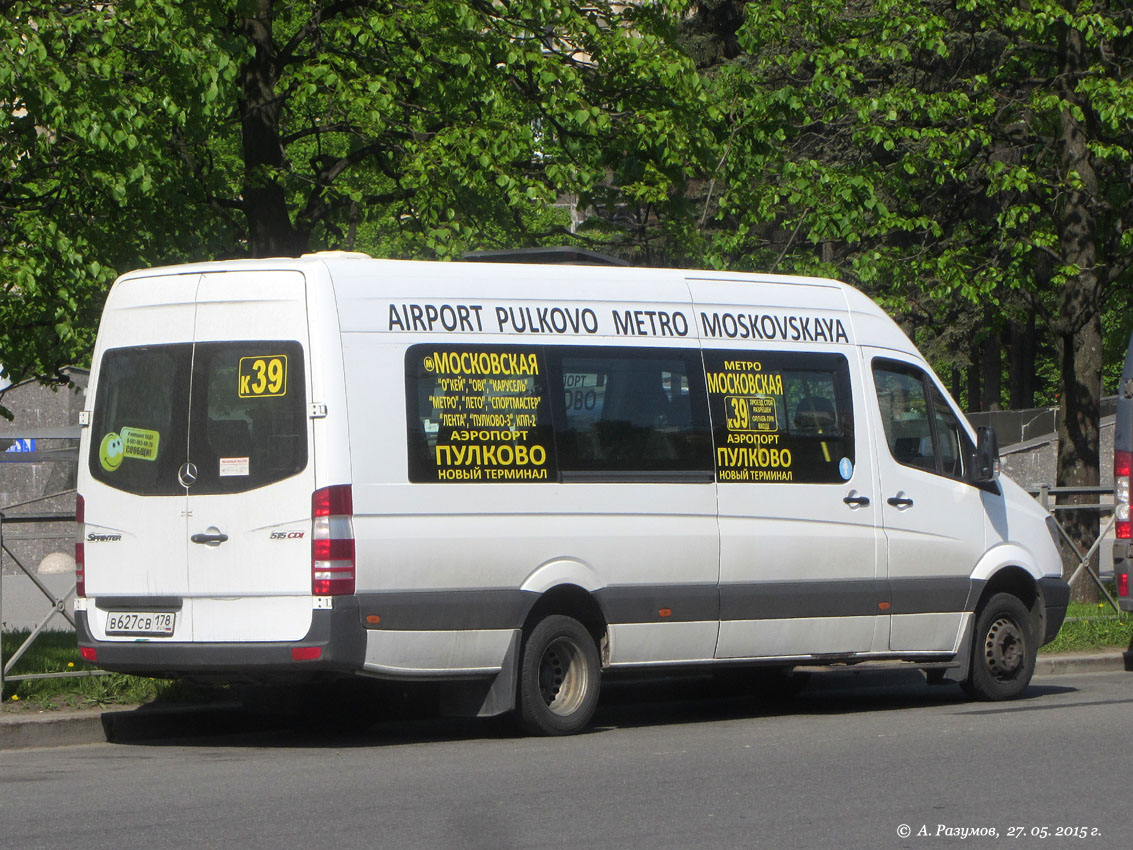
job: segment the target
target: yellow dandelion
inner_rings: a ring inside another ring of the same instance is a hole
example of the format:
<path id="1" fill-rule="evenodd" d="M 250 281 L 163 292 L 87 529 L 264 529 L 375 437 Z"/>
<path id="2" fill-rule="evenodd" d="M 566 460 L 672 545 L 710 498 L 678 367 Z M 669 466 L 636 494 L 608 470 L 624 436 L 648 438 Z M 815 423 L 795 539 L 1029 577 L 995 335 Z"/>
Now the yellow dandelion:
<path id="1" fill-rule="evenodd" d="M 19 696 L 17 695 L 13 695 L 11 699 L 13 700 L 11 701 L 19 701 Z"/>
<path id="2" fill-rule="evenodd" d="M 74 666 L 74 662 L 68 662 L 67 666 L 69 667 L 67 668 L 73 668 Z"/>

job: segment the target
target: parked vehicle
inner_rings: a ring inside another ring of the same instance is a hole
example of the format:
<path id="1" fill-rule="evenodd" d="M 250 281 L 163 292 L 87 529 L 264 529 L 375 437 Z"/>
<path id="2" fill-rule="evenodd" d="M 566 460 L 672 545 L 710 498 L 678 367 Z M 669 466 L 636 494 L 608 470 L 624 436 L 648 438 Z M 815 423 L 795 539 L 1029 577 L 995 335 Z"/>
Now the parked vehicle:
<path id="1" fill-rule="evenodd" d="M 80 453 L 77 631 L 83 657 L 110 671 L 262 682 L 365 677 L 446 682 L 473 714 L 517 712 L 527 729 L 553 735 L 584 729 L 596 707 L 602 671 L 801 666 L 901 661 L 955 681 L 980 700 L 1016 697 L 1031 680 L 1037 647 L 1057 634 L 1069 597 L 1050 519 L 1024 491 L 999 473 L 995 432 L 972 429 L 906 336 L 873 302 L 846 284 L 821 279 L 700 271 L 517 264 L 388 261 L 328 252 L 301 258 L 214 263 L 130 272 L 114 283 L 100 325 Z"/>
<path id="2" fill-rule="evenodd" d="M 1133 465 L 1133 334 L 1131 336 L 1117 396 L 1114 451 L 1115 523 L 1115 540 L 1113 548 L 1113 560 L 1118 602 L 1123 611 L 1133 611 L 1133 598 L 1130 594 L 1129 581 L 1133 565 L 1133 547 L 1130 517 L 1130 482 Z"/>

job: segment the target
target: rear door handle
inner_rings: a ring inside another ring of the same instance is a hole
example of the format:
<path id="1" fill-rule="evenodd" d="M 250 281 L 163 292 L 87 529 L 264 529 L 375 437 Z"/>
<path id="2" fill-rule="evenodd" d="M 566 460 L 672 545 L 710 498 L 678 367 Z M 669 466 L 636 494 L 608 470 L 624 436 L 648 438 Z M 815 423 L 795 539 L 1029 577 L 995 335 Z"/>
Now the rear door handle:
<path id="1" fill-rule="evenodd" d="M 851 491 L 851 494 L 846 496 L 843 500 L 844 503 L 853 508 L 869 506 L 870 500 L 867 496 L 854 495 Z"/>
<path id="2" fill-rule="evenodd" d="M 216 546 L 228 540 L 228 535 L 219 532 L 213 534 L 199 533 L 193 534 L 190 539 L 193 543 Z"/>
<path id="3" fill-rule="evenodd" d="M 914 503 L 912 499 L 906 497 L 899 493 L 898 495 L 887 499 L 888 504 L 899 509 L 907 508 L 913 506 Z"/>

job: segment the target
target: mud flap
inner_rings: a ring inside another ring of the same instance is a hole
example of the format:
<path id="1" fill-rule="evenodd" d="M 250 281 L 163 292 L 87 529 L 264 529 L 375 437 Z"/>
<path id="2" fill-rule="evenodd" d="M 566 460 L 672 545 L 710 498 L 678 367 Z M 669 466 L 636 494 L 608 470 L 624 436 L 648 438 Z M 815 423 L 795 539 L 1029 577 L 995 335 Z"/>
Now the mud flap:
<path id="1" fill-rule="evenodd" d="M 943 671 L 943 681 L 961 683 L 969 679 L 972 656 L 972 637 L 975 629 L 976 619 L 974 615 L 969 619 L 969 626 L 966 630 L 956 656 L 958 662 L 955 666 L 947 668 Z"/>
<path id="2" fill-rule="evenodd" d="M 492 717 L 511 711 L 515 708 L 521 631 L 517 629 L 513 634 L 499 673 L 489 679 L 455 683 L 443 689 L 440 707 L 442 714 L 459 717 Z"/>

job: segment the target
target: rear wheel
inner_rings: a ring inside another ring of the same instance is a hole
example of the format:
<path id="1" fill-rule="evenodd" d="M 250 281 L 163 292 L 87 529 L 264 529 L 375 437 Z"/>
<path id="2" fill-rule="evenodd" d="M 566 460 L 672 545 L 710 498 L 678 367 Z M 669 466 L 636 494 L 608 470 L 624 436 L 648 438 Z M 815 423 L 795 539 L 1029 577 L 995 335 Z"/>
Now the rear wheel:
<path id="1" fill-rule="evenodd" d="M 1021 695 L 1031 680 L 1035 668 L 1037 647 L 1032 619 L 1028 610 L 1018 598 L 1008 593 L 999 593 L 991 597 L 979 611 L 973 636 L 973 651 L 969 678 L 961 686 L 971 698 L 986 701 L 1013 699 Z"/>
<path id="2" fill-rule="evenodd" d="M 596 643 L 588 630 L 578 621 L 564 615 L 552 615 L 541 620 L 526 637 L 521 660 L 519 686 L 519 720 L 529 733 L 544 735 L 564 735 L 576 733 L 588 725 L 597 706 L 600 683 L 600 665 Z"/>

